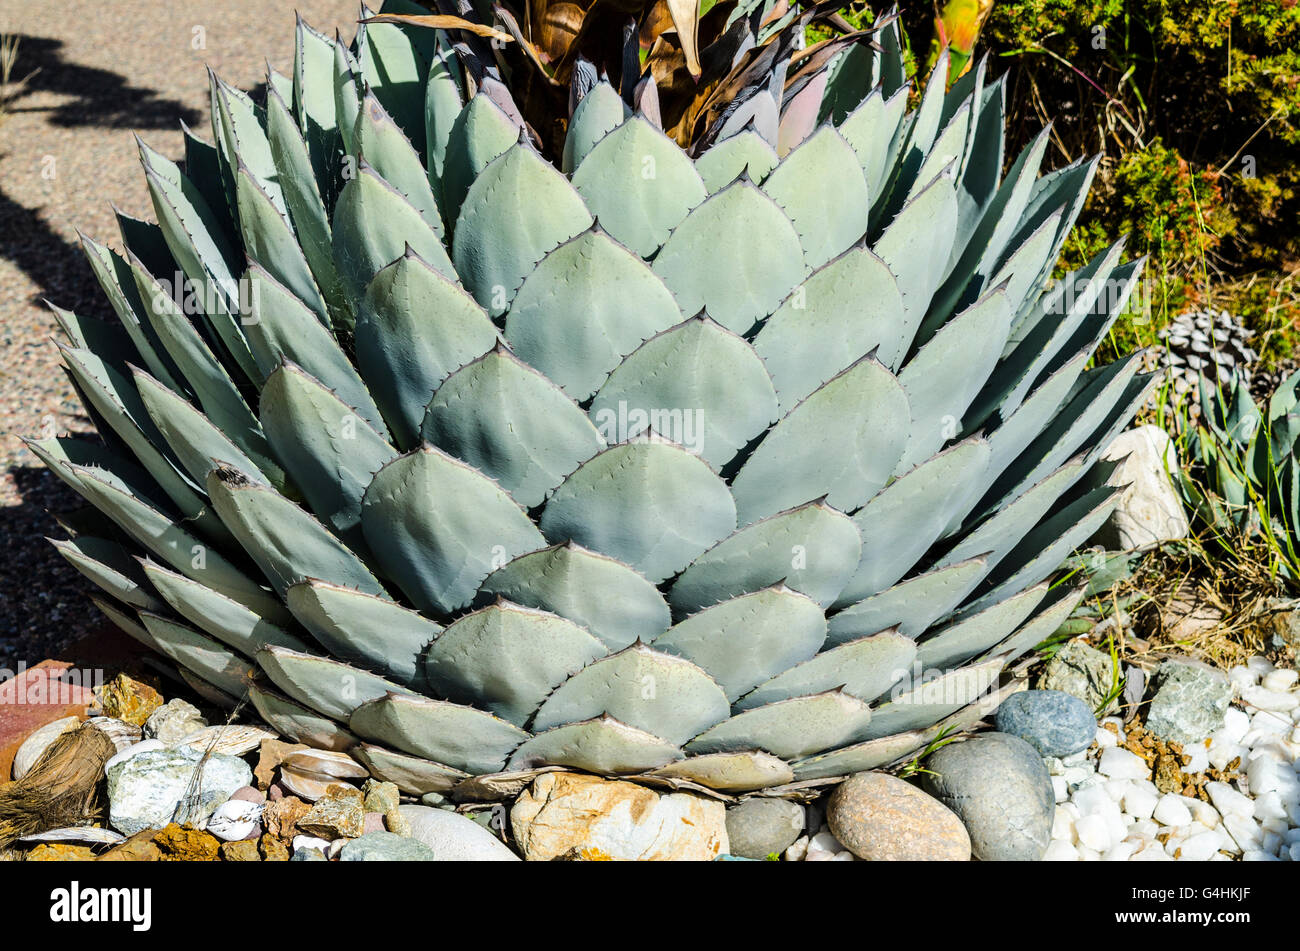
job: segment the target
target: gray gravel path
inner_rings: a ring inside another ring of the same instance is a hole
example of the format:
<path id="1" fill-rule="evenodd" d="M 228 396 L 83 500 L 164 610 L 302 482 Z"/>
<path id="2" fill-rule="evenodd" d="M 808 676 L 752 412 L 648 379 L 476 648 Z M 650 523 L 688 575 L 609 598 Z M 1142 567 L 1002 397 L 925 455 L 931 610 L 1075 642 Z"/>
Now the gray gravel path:
<path id="1" fill-rule="evenodd" d="M 21 659 L 32 665 L 103 622 L 84 594 L 91 588 L 42 539 L 59 533 L 51 513 L 68 513 L 81 505 L 26 449 L 17 436 L 42 432 L 85 431 L 89 426 L 58 364 L 50 336 L 56 325 L 41 300 L 106 317 L 107 307 L 75 242 L 77 229 L 119 248 L 110 200 L 130 214 L 152 218 L 132 135 L 134 131 L 166 155 L 181 157 L 180 119 L 209 137 L 206 64 L 231 83 L 249 90 L 264 81 L 267 61 L 286 73 L 291 62 L 295 8 L 318 30 L 352 35 L 359 5 L 351 0 L 300 0 L 296 3 L 238 0 L 178 3 L 173 0 L 0 0 L 0 33 L 20 35 L 13 99 L 0 129 L 0 463 L 0 668 L 12 668 Z"/>

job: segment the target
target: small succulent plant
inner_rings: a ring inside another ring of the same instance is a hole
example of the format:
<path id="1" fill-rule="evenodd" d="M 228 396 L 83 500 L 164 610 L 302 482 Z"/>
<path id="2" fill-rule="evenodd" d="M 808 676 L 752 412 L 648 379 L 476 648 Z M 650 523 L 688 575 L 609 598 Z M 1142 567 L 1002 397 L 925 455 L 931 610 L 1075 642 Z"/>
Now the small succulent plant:
<path id="1" fill-rule="evenodd" d="M 1181 486 L 1185 501 L 1204 527 L 1216 532 L 1243 531 L 1268 539 L 1279 556 L 1278 567 L 1291 578 L 1300 578 L 1300 492 L 1296 470 L 1300 449 L 1300 401 L 1296 392 L 1300 379 L 1300 371 L 1286 378 L 1266 401 L 1257 405 L 1246 382 L 1231 377 L 1225 385 L 1202 377 L 1199 382 L 1199 412 L 1194 421 L 1182 419 L 1187 456 L 1195 471 L 1181 473 Z"/>
<path id="2" fill-rule="evenodd" d="M 724 78 L 696 121 L 666 136 L 654 73 L 615 85 L 571 57 L 560 150 L 544 155 L 483 39 L 470 30 L 370 21 L 347 46 L 299 25 L 292 78 L 271 74 L 265 105 L 212 78 L 213 145 L 187 131 L 183 166 L 140 146 L 157 223 L 120 216 L 124 255 L 87 239 L 84 249 L 120 320 L 110 325 L 58 309 L 66 366 L 102 439 L 34 439 L 33 451 L 97 509 L 59 549 L 109 595 L 98 602 L 119 625 L 174 661 L 196 688 L 229 703 L 245 694 L 276 730 L 316 746 L 347 751 L 409 792 L 442 791 L 471 777 L 550 764 L 742 791 L 840 775 L 895 761 L 984 715 L 1007 665 L 1052 633 L 1080 596 L 1049 581 L 1063 559 L 1092 534 L 1116 504 L 1100 454 L 1149 389 L 1136 357 L 1087 368 L 1141 269 L 1113 248 L 1050 289 L 1046 282 L 1091 182 L 1092 161 L 1039 175 L 1048 138 L 1040 136 L 1002 174 L 1005 86 L 979 63 L 947 90 L 941 63 L 910 113 L 897 25 L 797 53 L 802 20 L 772 22 L 771 5 L 746 5 L 701 49 L 700 60 Z"/>

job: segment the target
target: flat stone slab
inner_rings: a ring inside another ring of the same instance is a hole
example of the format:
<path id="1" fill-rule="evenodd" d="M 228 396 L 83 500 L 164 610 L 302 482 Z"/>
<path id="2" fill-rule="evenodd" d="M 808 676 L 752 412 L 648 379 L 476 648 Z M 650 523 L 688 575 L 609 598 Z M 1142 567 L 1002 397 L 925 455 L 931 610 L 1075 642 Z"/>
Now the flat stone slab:
<path id="1" fill-rule="evenodd" d="M 71 671 L 71 664 L 48 660 L 18 672 L 0 684 L 0 781 L 10 781 L 13 758 L 22 744 L 35 730 L 47 724 L 70 716 L 85 717 L 89 706 L 94 698 L 90 688 L 75 681 L 79 679 L 81 671 Z M 0 671 L 0 676 L 12 673 Z"/>

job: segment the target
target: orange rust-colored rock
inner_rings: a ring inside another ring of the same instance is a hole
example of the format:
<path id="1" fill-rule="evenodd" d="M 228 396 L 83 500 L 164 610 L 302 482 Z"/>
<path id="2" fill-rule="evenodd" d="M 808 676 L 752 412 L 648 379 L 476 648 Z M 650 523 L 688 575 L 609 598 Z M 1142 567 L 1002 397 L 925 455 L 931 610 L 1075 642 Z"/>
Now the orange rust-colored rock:
<path id="1" fill-rule="evenodd" d="M 84 717 L 94 698 L 90 685 L 82 684 L 83 672 L 72 670 L 69 664 L 58 661 L 44 661 L 33 667 L 21 669 L 13 676 L 0 684 L 0 782 L 9 781 L 14 756 L 22 744 L 34 731 L 47 724 L 71 716 Z"/>
<path id="2" fill-rule="evenodd" d="M 94 853 L 90 847 L 68 843 L 40 843 L 27 854 L 26 861 L 88 861 L 96 859 Z"/>

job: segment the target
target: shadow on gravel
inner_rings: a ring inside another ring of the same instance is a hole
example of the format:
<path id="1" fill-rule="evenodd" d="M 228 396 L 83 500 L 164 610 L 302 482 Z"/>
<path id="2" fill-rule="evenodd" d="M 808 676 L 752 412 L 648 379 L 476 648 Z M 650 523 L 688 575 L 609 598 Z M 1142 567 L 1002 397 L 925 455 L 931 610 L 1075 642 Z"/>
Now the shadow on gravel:
<path id="1" fill-rule="evenodd" d="M 38 212 L 15 201 L 6 193 L 0 182 L 0 257 L 9 260 L 22 270 L 39 289 L 34 302 L 43 307 L 40 301 L 46 299 L 59 306 L 82 314 L 104 318 L 110 315 L 109 305 L 97 283 L 80 247 L 64 239 L 51 229 Z"/>
<path id="2" fill-rule="evenodd" d="M 126 77 L 110 71 L 66 61 L 62 54 L 63 42 L 45 37 L 28 37 L 20 34 L 17 59 L 12 74 L 22 84 L 19 92 L 7 108 L 14 113 L 37 111 L 47 113 L 47 121 L 52 125 L 65 127 L 94 126 L 109 128 L 175 128 L 178 119 L 195 126 L 201 119 L 201 114 L 177 100 L 159 97 L 154 91 L 130 85 Z M 24 99 L 38 91 L 73 97 L 68 101 L 52 107 L 24 107 Z"/>
<path id="3" fill-rule="evenodd" d="M 60 649 L 103 620 L 86 596 L 93 587 L 60 556 L 45 538 L 66 536 L 51 513 L 67 514 L 82 508 L 85 503 L 40 464 L 32 466 L 14 466 L 9 472 L 21 494 L 22 504 L 0 508 L 0 668 L 13 669 L 19 660 L 32 665 L 47 657 L 55 657 Z"/>
<path id="4" fill-rule="evenodd" d="M 57 654 L 64 646 L 105 622 L 86 596 L 93 588 L 44 539 L 66 535 L 51 513 L 66 514 L 81 509 L 85 503 L 28 454 L 32 464 L 16 464 L 8 470 L 22 502 L 0 509 L 0 668 L 12 669 L 19 660 L 32 664 Z M 181 102 L 131 84 L 126 76 L 65 60 L 62 42 L 44 37 L 21 36 L 13 75 L 18 89 L 6 107 L 11 114 L 36 113 L 52 126 L 139 129 L 174 129 L 180 120 L 195 126 L 205 117 Z M 11 198 L 0 181 L 0 257 L 15 263 L 39 289 L 37 297 L 86 315 L 112 319 L 110 309 L 79 247 L 51 230 L 38 212 Z M 42 92 L 66 97 L 53 106 L 32 106 L 31 98 Z"/>

